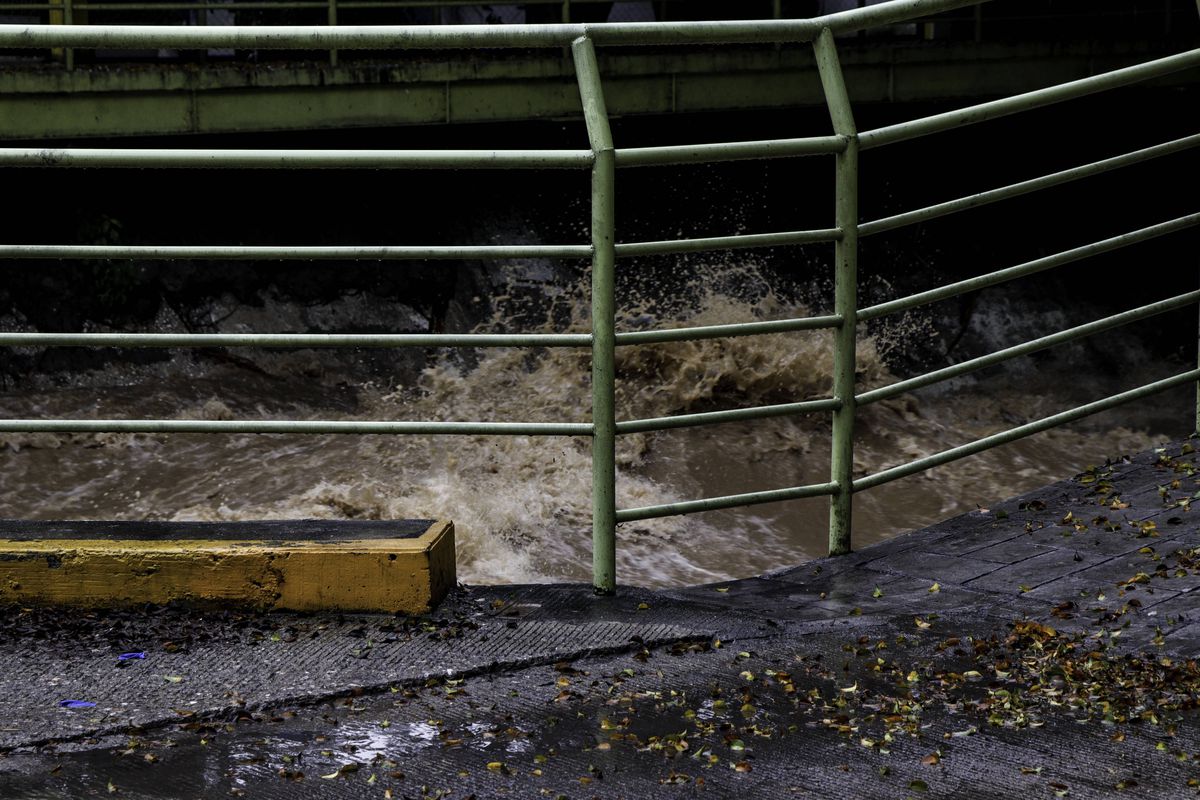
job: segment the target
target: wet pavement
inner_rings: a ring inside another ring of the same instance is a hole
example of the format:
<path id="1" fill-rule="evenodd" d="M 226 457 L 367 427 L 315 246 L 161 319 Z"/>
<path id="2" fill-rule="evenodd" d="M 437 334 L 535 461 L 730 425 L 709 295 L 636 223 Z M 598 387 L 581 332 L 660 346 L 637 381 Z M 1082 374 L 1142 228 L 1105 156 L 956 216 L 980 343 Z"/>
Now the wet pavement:
<path id="1" fill-rule="evenodd" d="M 10 609 L 1 618 L 0 797 L 632 798 L 704 795 L 718 797 L 1193 797 L 1200 786 L 1200 665 L 1200 519 L 1189 508 L 1198 488 L 1196 454 L 1182 441 L 841 558 L 820 560 L 752 579 L 672 591 L 625 589 L 615 598 L 594 598 L 587 586 L 466 587 L 428 619 L 274 614 L 263 616 L 157 609 L 89 614 Z"/>

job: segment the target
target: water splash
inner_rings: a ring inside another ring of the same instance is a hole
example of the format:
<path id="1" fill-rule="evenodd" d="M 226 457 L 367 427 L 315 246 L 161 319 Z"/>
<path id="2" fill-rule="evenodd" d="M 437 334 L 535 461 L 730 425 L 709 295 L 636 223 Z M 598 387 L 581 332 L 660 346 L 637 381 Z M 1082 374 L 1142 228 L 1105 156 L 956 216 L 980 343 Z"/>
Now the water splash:
<path id="1" fill-rule="evenodd" d="M 590 443 L 582 438 L 52 434 L 0 434 L 0 515 L 9 517 L 209 520 L 452 517 L 457 525 L 459 576 L 472 583 L 590 579 Z M 4 416 L 93 416 L 225 419 L 240 418 L 587 421 L 590 413 L 589 354 L 571 349 L 489 349 L 436 356 L 409 385 L 364 382 L 347 391 L 347 354 L 307 351 L 254 353 L 252 363 L 179 359 L 149 368 L 116 367 L 76 376 L 69 386 L 46 385 L 0 398 Z M 801 332 L 618 349 L 618 419 L 651 417 L 826 397 L 830 393 L 833 356 L 828 332 Z M 813 415 L 621 437 L 618 447 L 618 505 L 628 507 L 825 481 L 828 474 L 828 418 Z M 618 570 L 623 583 L 678 585 L 749 575 L 823 553 L 827 508 L 817 500 L 638 522 L 621 527 Z M 1055 479 L 1109 455 L 1146 448 L 1156 435 L 1103 422 L 1059 431 L 865 493 L 856 499 L 855 536 L 859 543 L 875 541 Z M 863 409 L 859 417 L 855 469 L 859 474 L 908 461 L 1061 408 L 1046 386 L 1010 386 L 1000 380 L 889 400 Z M 622 282 L 620 329 L 725 324 L 814 314 L 814 299 L 773 289 L 753 261 L 689 261 L 684 278 L 654 270 Z M 492 313 L 476 330 L 588 331 L 586 277 L 552 292 L 516 291 L 493 298 Z M 911 315 L 860 340 L 857 369 L 860 388 L 892 382 L 887 356 L 930 330 L 930 321 Z M 276 301 L 253 314 L 255 328 L 271 331 L 298 313 Z M 329 359 L 341 357 L 339 371 L 328 368 Z"/>

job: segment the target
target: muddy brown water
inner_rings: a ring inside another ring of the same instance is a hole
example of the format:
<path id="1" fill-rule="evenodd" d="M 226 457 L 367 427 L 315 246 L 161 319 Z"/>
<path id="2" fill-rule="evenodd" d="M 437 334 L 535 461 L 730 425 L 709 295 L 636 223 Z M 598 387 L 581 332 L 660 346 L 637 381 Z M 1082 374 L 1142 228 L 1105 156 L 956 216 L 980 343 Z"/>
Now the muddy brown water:
<path id="1" fill-rule="evenodd" d="M 197 520 L 453 518 L 457 526 L 459 578 L 472 583 L 590 581 L 590 452 L 586 439 L 515 437 L 232 435 L 0 434 L 0 518 Z M 251 362 L 207 359 L 183 352 L 163 365 L 109 368 L 63 376 L 36 376 L 0 396 L 0 416 L 59 417 L 587 421 L 590 403 L 588 354 L 574 351 L 493 349 L 462 358 L 433 356 L 419 377 L 407 384 L 364 381 L 353 374 L 354 354 L 311 351 L 237 351 Z M 995 502 L 1186 431 L 1187 404 L 1174 397 L 1176 429 L 1143 408 L 1112 413 L 865 492 L 854 500 L 854 543 L 866 544 Z M 618 444 L 618 506 L 629 507 L 828 481 L 828 416 L 814 415 L 622 437 Z M 621 349 L 618 354 L 618 418 L 626 419 L 828 397 L 833 358 L 828 335 L 798 333 Z M 828 506 L 823 498 L 625 524 L 619 529 L 619 581 L 650 586 L 672 586 L 747 576 L 824 554 Z M 1027 368 L 1015 378 L 1009 374 L 877 403 L 859 412 L 855 467 L 859 474 L 910 461 L 1070 406 L 1079 382 Z M 699 325 L 797 316 L 809 310 L 766 293 L 748 301 L 709 291 L 685 311 L 642 308 L 622 324 Z M 897 338 L 930 334 L 919 325 L 860 340 L 859 387 L 881 386 L 894 380 L 887 354 Z M 269 306 L 252 321 L 259 330 L 270 330 Z M 507 330 L 503 312 L 480 329 Z M 586 330 L 586 320 L 572 318 L 564 327 Z M 233 315 L 223 329 L 246 329 Z"/>

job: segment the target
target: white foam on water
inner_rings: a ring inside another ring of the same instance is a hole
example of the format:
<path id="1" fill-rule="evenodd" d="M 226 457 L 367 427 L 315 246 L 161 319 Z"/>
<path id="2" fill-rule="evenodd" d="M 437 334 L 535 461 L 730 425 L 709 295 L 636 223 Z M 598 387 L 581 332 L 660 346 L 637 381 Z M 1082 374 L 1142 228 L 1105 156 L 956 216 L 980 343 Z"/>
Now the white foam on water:
<path id="1" fill-rule="evenodd" d="M 476 583 L 590 580 L 590 442 L 583 438 L 252 435 L 0 434 L 0 517 L 210 520 L 452 518 L 457 526 L 459 578 Z M 591 414 L 589 353 L 565 349 L 486 349 L 436 358 L 410 386 L 356 386 L 352 404 L 324 370 L 331 354 L 308 351 L 255 355 L 256 372 L 237 363 L 185 360 L 149 370 L 118 367 L 78 376 L 67 386 L 40 385 L 0 397 L 0 413 L 8 417 L 261 418 L 586 422 Z M 828 332 L 803 332 L 618 349 L 618 419 L 644 418 L 828 397 L 834 360 Z M 618 505 L 623 508 L 828 481 L 828 414 L 621 437 L 618 444 Z M 1109 418 L 1056 431 L 861 494 L 855 501 L 855 540 L 866 544 L 1055 480 L 1108 456 L 1146 449 L 1162 434 L 1114 424 Z M 618 552 L 619 581 L 654 586 L 690 584 L 749 575 L 823 554 L 828 505 L 821 499 L 622 524 Z M 860 410 L 854 466 L 858 475 L 906 462 L 1061 409 L 1052 375 L 1040 383 L 997 380 L 884 401 Z M 813 308 L 773 293 L 751 262 L 690 262 L 685 291 L 665 291 L 646 281 L 624 289 L 621 329 L 724 324 L 811 315 Z M 586 280 L 541 304 L 499 297 L 495 315 L 477 330 L 588 331 Z M 860 340 L 857 369 L 860 389 L 892 382 L 886 356 L 917 336 L 929 336 L 928 323 L 911 316 Z M 254 323 L 270 330 L 270 314 L 254 312 Z M 275 309 L 286 320 L 295 310 Z"/>

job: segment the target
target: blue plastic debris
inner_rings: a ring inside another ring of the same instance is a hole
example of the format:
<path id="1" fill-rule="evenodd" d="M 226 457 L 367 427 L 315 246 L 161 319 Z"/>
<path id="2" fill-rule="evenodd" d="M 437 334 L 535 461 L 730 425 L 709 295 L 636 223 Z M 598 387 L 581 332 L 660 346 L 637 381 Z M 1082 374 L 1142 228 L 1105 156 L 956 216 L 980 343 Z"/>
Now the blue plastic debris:
<path id="1" fill-rule="evenodd" d="M 68 699 L 59 701 L 58 706 L 64 708 L 75 709 L 92 708 L 96 706 L 95 702 Z"/>
<path id="2" fill-rule="evenodd" d="M 118 655 L 118 661 L 141 660 L 146 658 L 146 652 L 131 652 Z"/>

